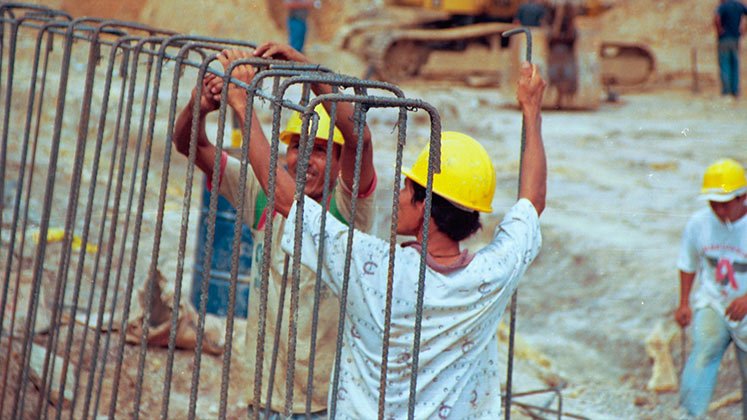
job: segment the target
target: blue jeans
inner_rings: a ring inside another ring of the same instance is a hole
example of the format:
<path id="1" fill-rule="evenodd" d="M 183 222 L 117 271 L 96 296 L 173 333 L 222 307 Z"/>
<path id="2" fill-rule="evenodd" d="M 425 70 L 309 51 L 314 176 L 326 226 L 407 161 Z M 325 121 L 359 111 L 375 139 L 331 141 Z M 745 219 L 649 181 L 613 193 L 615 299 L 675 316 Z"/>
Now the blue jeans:
<path id="1" fill-rule="evenodd" d="M 715 387 L 720 362 L 732 339 L 722 315 L 707 306 L 695 312 L 693 322 L 693 347 L 684 369 L 681 380 L 680 397 L 681 403 L 692 416 L 701 416 L 706 413 Z M 742 379 L 742 393 L 747 396 L 747 353 L 735 345 L 737 357 Z M 743 397 L 743 416 L 747 414 L 747 402 Z"/>
<path id="2" fill-rule="evenodd" d="M 287 23 L 287 27 L 289 36 L 289 45 L 298 51 L 302 53 L 304 45 L 306 36 L 307 28 L 306 18 L 296 17 L 292 15 L 288 17 Z"/>
<path id="3" fill-rule="evenodd" d="M 720 71 L 720 75 L 722 86 L 722 95 L 728 95 L 739 96 L 739 40 L 736 38 L 726 38 L 718 40 L 718 59 Z"/>

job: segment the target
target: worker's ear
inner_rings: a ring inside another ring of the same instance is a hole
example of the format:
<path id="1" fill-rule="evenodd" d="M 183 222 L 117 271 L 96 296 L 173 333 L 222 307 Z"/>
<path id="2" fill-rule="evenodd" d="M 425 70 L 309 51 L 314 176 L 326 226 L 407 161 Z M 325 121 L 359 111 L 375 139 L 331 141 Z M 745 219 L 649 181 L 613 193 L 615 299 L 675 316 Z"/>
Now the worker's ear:
<path id="1" fill-rule="evenodd" d="M 423 201 L 415 201 L 414 205 L 417 211 L 417 213 L 420 219 L 421 223 L 425 221 L 425 200 L 421 200 Z"/>

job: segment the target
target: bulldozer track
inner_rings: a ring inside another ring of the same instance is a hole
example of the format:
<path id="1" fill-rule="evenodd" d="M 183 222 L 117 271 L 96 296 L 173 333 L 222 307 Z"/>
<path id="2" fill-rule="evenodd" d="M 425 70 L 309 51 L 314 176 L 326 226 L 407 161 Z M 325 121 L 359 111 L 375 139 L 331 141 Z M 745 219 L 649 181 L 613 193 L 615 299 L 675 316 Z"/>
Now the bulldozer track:
<path id="1" fill-rule="evenodd" d="M 511 8 L 483 9 L 474 3 L 456 1 L 448 4 L 416 5 L 408 0 L 391 0 L 387 5 L 350 23 L 342 33 L 342 48 L 354 52 L 369 64 L 367 76 L 374 75 L 381 80 L 397 83 L 419 79 L 438 80 L 459 80 L 470 86 L 512 86 L 511 80 L 516 77 L 519 58 L 516 48 L 501 41 L 501 33 L 520 26 L 508 21 L 515 19 L 518 7 L 525 0 L 509 0 L 502 5 Z M 644 86 L 655 72 L 656 60 L 650 49 L 643 44 L 600 39 L 599 14 L 603 11 L 592 4 L 581 12 L 577 9 L 558 8 L 549 25 L 531 28 L 532 33 L 537 35 L 537 61 L 547 74 L 551 89 L 545 100 L 547 108 L 564 109 L 596 109 L 603 100 L 605 89 L 608 93 L 617 88 L 635 89 Z"/>
<path id="2" fill-rule="evenodd" d="M 373 65 L 380 78 L 391 81 L 401 81 L 417 76 L 421 68 L 426 63 L 431 52 L 438 49 L 435 44 L 452 42 L 456 41 L 465 43 L 482 38 L 491 44 L 498 45 L 501 33 L 518 26 L 505 23 L 485 23 L 462 27 L 443 29 L 412 29 L 392 31 L 381 31 L 372 36 L 365 55 Z"/>

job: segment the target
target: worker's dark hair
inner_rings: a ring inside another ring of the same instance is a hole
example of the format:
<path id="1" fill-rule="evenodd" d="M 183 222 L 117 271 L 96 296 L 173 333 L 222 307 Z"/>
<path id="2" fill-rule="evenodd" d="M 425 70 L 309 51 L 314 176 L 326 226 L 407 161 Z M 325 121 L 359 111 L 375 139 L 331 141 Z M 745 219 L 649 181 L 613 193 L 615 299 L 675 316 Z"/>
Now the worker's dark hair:
<path id="1" fill-rule="evenodd" d="M 463 210 L 459 208 L 444 198 L 433 192 L 432 197 L 432 203 L 431 214 L 439 230 L 444 233 L 451 239 L 455 241 L 460 241 L 467 238 L 481 228 L 481 224 L 479 220 L 479 212 Z M 425 200 L 426 194 L 426 189 L 420 185 L 410 180 L 413 186 L 414 191 L 412 199 L 412 203 L 421 202 Z"/>

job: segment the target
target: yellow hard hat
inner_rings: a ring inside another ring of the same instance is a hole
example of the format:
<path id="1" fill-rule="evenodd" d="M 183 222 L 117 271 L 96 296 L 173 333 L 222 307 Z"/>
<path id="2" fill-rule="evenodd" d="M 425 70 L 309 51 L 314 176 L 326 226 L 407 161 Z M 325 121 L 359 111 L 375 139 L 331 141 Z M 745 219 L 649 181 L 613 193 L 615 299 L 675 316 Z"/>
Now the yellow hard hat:
<path id="1" fill-rule="evenodd" d="M 747 193 L 747 179 L 745 176 L 745 170 L 739 163 L 732 159 L 721 159 L 710 165 L 706 170 L 703 177 L 703 182 L 700 197 L 705 200 L 720 202 L 726 202 L 731 200 L 740 195 Z"/>
<path id="2" fill-rule="evenodd" d="M 293 113 L 290 118 L 284 131 L 280 133 L 279 139 L 287 145 L 289 143 L 292 136 L 301 134 L 302 122 L 300 113 Z M 315 138 L 321 140 L 326 140 L 328 137 L 330 125 L 330 118 L 322 104 L 318 104 L 315 108 L 315 112 L 319 115 L 319 121 Z M 340 145 L 344 145 L 344 139 L 341 133 L 337 127 L 334 127 L 333 142 Z M 311 126 L 311 121 L 309 123 Z"/>
<path id="3" fill-rule="evenodd" d="M 470 136 L 456 132 L 443 132 L 441 138 L 441 172 L 434 174 L 433 183 L 433 192 L 455 204 L 460 207 L 483 212 L 492 212 L 492 201 L 496 186 L 496 176 L 492 162 L 483 146 Z M 425 188 L 427 181 L 429 154 L 429 146 L 427 144 L 410 169 L 404 169 L 402 174 Z"/>

